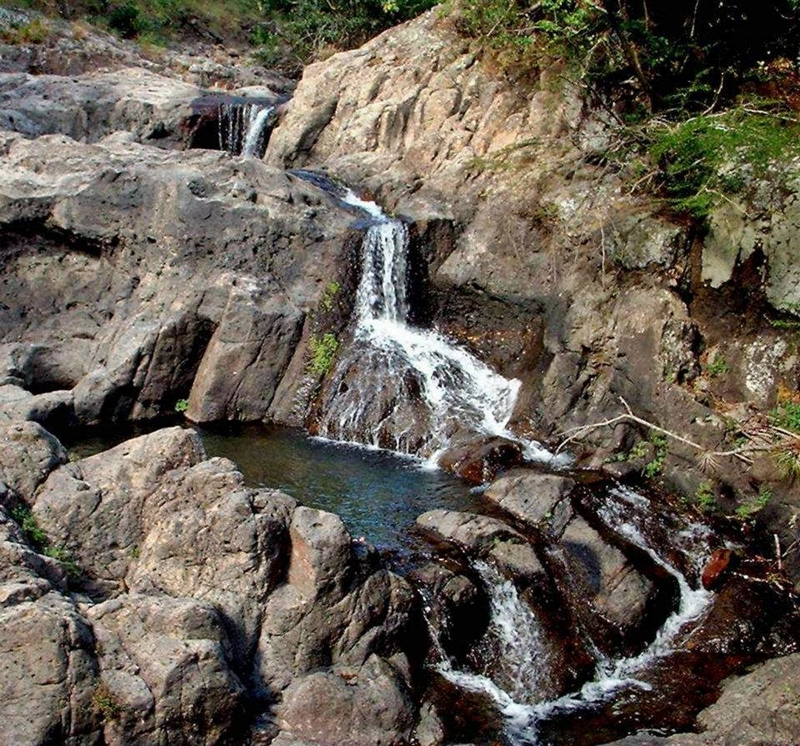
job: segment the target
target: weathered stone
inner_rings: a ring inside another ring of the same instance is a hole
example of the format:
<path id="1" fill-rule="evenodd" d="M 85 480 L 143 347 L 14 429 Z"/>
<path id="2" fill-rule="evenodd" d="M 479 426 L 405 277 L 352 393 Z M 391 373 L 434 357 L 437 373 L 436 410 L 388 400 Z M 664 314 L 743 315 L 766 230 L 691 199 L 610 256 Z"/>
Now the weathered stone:
<path id="1" fill-rule="evenodd" d="M 0 480 L 18 496 L 31 504 L 35 492 L 39 487 L 56 468 L 68 461 L 68 454 L 58 440 L 39 425 L 33 422 L 16 422 L 12 424 L 0 424 Z"/>
<path id="2" fill-rule="evenodd" d="M 231 651 L 222 620 L 213 606 L 196 600 L 132 595 L 126 595 L 86 609 L 98 642 L 101 679 L 115 713 L 105 721 L 105 742 L 112 744 L 145 744 L 166 737 L 180 743 L 213 744 L 228 742 L 243 731 L 242 719 L 244 688 L 229 666 Z"/>
<path id="3" fill-rule="evenodd" d="M 552 474 L 542 474 L 527 470 L 519 470 L 506 474 L 491 484 L 484 493 L 485 497 L 516 518 L 552 538 L 558 538 L 574 514 L 568 496 L 576 484 L 571 478 Z"/>
<path id="4" fill-rule="evenodd" d="M 559 542 L 568 556 L 568 564 L 574 580 L 579 584 L 580 592 L 600 614 L 627 633 L 636 629 L 641 622 L 654 589 L 654 584 L 636 570 L 622 552 L 607 542 L 581 517 L 575 517 L 565 529 Z"/>
<path id="5" fill-rule="evenodd" d="M 204 455 L 201 441 L 195 432 L 178 428 L 169 428 L 128 441 L 108 451 L 62 467 L 51 474 L 36 495 L 34 514 L 52 542 L 64 546 L 100 589 L 118 591 L 146 535 L 145 502 L 158 488 L 163 477 L 173 469 L 198 463 Z"/>
<path id="6" fill-rule="evenodd" d="M 532 547 L 523 536 L 506 524 L 494 518 L 456 511 L 435 510 L 424 513 L 416 519 L 417 526 L 443 540 L 454 543 L 473 556 L 492 559 L 501 569 L 511 577 L 516 577 L 530 582 L 536 580 L 545 581 L 544 570 Z"/>
<path id="7" fill-rule="evenodd" d="M 258 637 L 264 603 L 285 569 L 288 528 L 295 502 L 281 493 L 265 490 L 256 493 L 244 489 L 242 476 L 233 463 L 223 459 L 211 459 L 190 467 L 177 469 L 165 474 L 158 489 L 147 498 L 140 518 L 143 538 L 136 551 L 136 559 L 130 562 L 125 583 L 130 592 L 152 595 L 189 596 L 212 604 L 224 614 L 237 666 L 249 660 Z"/>
<path id="8" fill-rule="evenodd" d="M 26 545 L 22 533 L 0 507 L 0 626 L 4 632 L 0 636 L 0 715 L 3 724 L 0 740 L 3 744 L 44 744 L 55 740 L 68 746 L 98 742 L 100 723 L 92 703 L 97 674 L 93 651 L 95 642 L 90 629 L 75 607 L 62 593 L 66 588 L 65 573 L 54 560 L 37 554 Z"/>
<path id="9" fill-rule="evenodd" d="M 313 673 L 300 679 L 286 691 L 278 712 L 282 728 L 294 737 L 324 744 L 346 743 L 355 746 L 400 746 L 411 740 L 415 719 L 415 709 L 402 677 L 386 662 L 373 655 L 360 668 L 340 673 Z M 325 707 L 320 707 L 320 702 L 325 702 Z"/>

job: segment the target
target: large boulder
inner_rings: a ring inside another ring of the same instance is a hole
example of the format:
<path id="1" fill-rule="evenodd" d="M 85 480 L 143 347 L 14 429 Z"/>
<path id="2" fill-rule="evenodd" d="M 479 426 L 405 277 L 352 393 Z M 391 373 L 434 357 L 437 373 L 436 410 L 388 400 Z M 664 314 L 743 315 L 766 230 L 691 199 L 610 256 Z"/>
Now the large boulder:
<path id="1" fill-rule="evenodd" d="M 98 641 L 102 705 L 106 716 L 104 734 L 107 744 L 144 745 L 163 738 L 182 744 L 206 745 L 228 743 L 236 736 L 242 737 L 247 725 L 243 722 L 245 689 L 230 667 L 231 650 L 220 613 L 214 606 L 193 599 L 146 596 L 127 594 L 87 609 L 86 613 Z"/>
<path id="2" fill-rule="evenodd" d="M 439 539 L 456 544 L 470 556 L 489 559 L 499 566 L 510 577 L 530 583 L 536 581 L 547 586 L 545 571 L 533 548 L 522 535 L 510 526 L 495 518 L 456 511 L 440 510 L 431 510 L 417 517 L 416 524 L 421 529 Z"/>
<path id="3" fill-rule="evenodd" d="M 66 465 L 50 474 L 37 493 L 33 511 L 40 525 L 53 542 L 66 548 L 100 591 L 107 593 L 117 593 L 122 589 L 129 567 L 138 554 L 146 534 L 146 503 L 167 473 L 179 467 L 192 465 L 200 462 L 204 454 L 201 441 L 195 432 L 175 427 L 128 441 L 106 452 Z"/>
<path id="4" fill-rule="evenodd" d="M 319 305 L 327 285 L 347 273 L 351 215 L 316 186 L 252 159 L 233 159 L 225 154 L 206 151 L 171 152 L 144 146 L 118 134 L 94 145 L 82 145 L 63 136 L 43 136 L 31 141 L 5 132 L 0 163 L 0 223 L 3 227 L 3 276 L 0 282 L 0 331 L 8 382 L 38 393 L 56 389 L 74 392 L 62 405 L 83 424 L 150 418 L 171 411 L 179 399 L 190 399 L 190 414 L 195 420 L 282 418 L 307 403 L 311 392 L 303 389 L 308 339 L 303 334 L 305 316 Z M 31 420 L 55 414 L 57 400 L 15 404 L 30 411 Z M 270 406 L 280 390 L 280 402 Z"/>

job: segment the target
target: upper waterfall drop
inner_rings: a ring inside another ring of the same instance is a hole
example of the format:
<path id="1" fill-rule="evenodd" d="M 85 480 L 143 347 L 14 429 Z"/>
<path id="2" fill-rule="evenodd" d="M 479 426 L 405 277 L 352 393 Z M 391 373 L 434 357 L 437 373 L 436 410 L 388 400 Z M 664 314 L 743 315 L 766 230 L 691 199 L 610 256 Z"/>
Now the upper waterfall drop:
<path id="1" fill-rule="evenodd" d="M 268 125 L 276 109 L 272 105 L 256 102 L 249 103 L 229 103 L 221 104 L 219 108 L 218 127 L 219 147 L 232 155 L 260 158 L 266 146 L 266 138 Z"/>
<path id="2" fill-rule="evenodd" d="M 361 199 L 348 189 L 337 195 L 346 204 L 367 214 L 371 219 L 362 243 L 362 269 L 356 296 L 354 343 L 341 355 L 332 375 L 319 424 L 319 434 L 327 438 L 362 443 L 418 456 L 435 463 L 456 436 L 468 434 L 480 437 L 497 436 L 520 441 L 507 430 L 521 385 L 518 380 L 504 378 L 466 350 L 455 345 L 436 331 L 416 328 L 410 325 L 407 285 L 409 234 L 407 224 L 385 214 L 377 204 Z M 548 453 L 533 443 L 524 443 L 534 456 Z"/>

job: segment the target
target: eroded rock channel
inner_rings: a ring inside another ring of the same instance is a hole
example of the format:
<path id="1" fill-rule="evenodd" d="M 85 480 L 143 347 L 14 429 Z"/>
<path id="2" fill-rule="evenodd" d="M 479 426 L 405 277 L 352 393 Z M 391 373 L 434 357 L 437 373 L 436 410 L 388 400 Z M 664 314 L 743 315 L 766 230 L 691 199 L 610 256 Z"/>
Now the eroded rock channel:
<path id="1" fill-rule="evenodd" d="M 560 421 L 577 425 L 609 411 L 619 397 L 663 415 L 665 424 L 691 416 L 691 432 L 713 438 L 721 424 L 679 384 L 696 377 L 698 338 L 722 333 L 705 325 L 709 297 L 640 270 L 682 262 L 694 237 L 619 191 L 611 176 L 593 174 L 580 154 L 604 132 L 567 93 L 544 89 L 527 103 L 490 78 L 429 14 L 377 42 L 309 70 L 290 104 L 283 89 L 247 86 L 225 95 L 179 79 L 172 70 L 141 69 L 117 49 L 111 71 L 32 75 L 23 54 L 0 81 L 0 693 L 0 744 L 220 744 L 440 746 L 458 743 L 525 745 L 792 743 L 797 740 L 799 618 L 787 578 L 724 527 L 712 526 L 616 466 L 624 482 L 552 454 L 537 442 Z M 460 505 L 427 504 L 407 525 L 414 546 L 379 548 L 336 516 L 242 474 L 234 460 L 208 456 L 197 430 L 152 425 L 177 409 L 192 423 L 235 421 L 288 425 L 429 460 L 482 487 Z M 566 129 L 559 167 L 535 185 L 538 198 L 557 211 L 529 215 L 509 184 L 474 174 L 475 160 L 536 133 L 552 140 Z M 150 432 L 88 457 L 71 456 L 62 445 L 78 428 L 146 422 Z M 757 386 L 766 397 L 798 367 L 790 352 L 769 336 L 760 342 L 771 366 L 755 384 L 745 373 L 756 343 L 741 342 L 742 386 Z M 608 225 L 609 247 L 626 271 L 615 296 L 589 244 L 591 231 Z M 595 444 L 600 458 L 632 436 L 620 430 Z M 574 273 L 563 272 L 553 257 L 568 243 Z M 782 278 L 779 257 L 772 255 L 769 299 Z M 560 245 L 553 237 L 556 215 L 571 231 Z M 565 191 L 591 185 L 583 208 Z M 764 662 L 754 672 L 723 686 L 725 677 Z M 423 59 L 407 53 L 425 36 Z M 678 475 L 685 456 L 679 452 L 668 467 Z M 750 482 L 732 470 L 729 488 Z M 699 470 L 690 466 L 684 484 L 694 486 Z M 775 489 L 787 510 L 792 493 Z M 327 75 L 350 81 L 343 91 Z"/>

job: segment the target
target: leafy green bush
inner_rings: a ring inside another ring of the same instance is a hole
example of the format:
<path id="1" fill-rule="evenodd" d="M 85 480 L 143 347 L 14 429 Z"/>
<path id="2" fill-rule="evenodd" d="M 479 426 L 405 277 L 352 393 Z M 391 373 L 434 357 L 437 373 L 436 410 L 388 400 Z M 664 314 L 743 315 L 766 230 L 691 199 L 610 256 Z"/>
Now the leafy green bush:
<path id="1" fill-rule="evenodd" d="M 344 0 L 334 3 L 327 0 L 274 0 L 263 4 L 264 15 L 263 22 L 251 35 L 251 41 L 261 45 L 257 55 L 264 64 L 275 66 L 290 74 L 299 72 L 304 64 L 323 57 L 332 52 L 359 46 L 386 28 L 413 17 L 434 5 L 434 0 Z"/>

